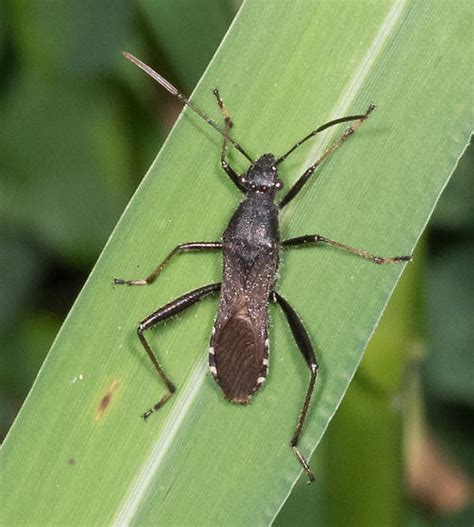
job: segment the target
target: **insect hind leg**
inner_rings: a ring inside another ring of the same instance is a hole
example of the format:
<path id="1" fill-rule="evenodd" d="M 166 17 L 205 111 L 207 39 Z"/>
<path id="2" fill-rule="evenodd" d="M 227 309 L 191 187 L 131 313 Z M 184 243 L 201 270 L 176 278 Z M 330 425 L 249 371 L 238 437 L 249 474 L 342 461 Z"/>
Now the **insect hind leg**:
<path id="1" fill-rule="evenodd" d="M 145 420 L 153 413 L 159 410 L 172 396 L 176 390 L 175 386 L 163 369 L 156 355 L 145 337 L 143 333 L 147 330 L 183 311 L 204 298 L 220 290 L 221 284 L 215 283 L 191 291 L 160 308 L 140 322 L 137 328 L 137 332 L 139 339 L 155 369 L 167 388 L 168 392 L 152 407 L 141 415 Z"/>
<path id="2" fill-rule="evenodd" d="M 314 353 L 313 346 L 305 329 L 300 319 L 294 310 L 286 300 L 276 292 L 272 291 L 272 301 L 277 301 L 286 317 L 296 343 L 306 362 L 311 373 L 310 379 L 294 433 L 290 443 L 295 455 L 305 471 L 309 479 L 309 483 L 314 482 L 315 478 L 313 473 L 306 459 L 298 448 L 299 439 L 300 439 L 309 408 L 317 376 L 318 368 L 318 364 Z"/>

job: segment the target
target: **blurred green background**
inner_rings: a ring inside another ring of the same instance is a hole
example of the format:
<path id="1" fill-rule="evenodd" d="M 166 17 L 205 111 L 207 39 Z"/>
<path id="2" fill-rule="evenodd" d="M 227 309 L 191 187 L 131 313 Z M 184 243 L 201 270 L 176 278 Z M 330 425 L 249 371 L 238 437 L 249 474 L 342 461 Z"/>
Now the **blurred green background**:
<path id="1" fill-rule="evenodd" d="M 156 67 L 185 93 L 190 93 L 217 48 L 239 6 L 238 0 L 113 0 L 75 2 L 10 0 L 0 3 L 0 434 L 3 439 L 21 406 L 55 336 L 134 189 L 155 156 L 181 106 L 131 67 L 119 53 L 124 48 Z M 474 227 L 473 181 L 474 153 L 472 146 L 465 154 L 434 215 L 412 265 L 402 279 L 356 377 L 314 460 L 319 475 L 316 487 L 299 484 L 276 520 L 278 525 L 381 525 L 387 507 L 404 507 L 403 525 L 471 525 L 474 463 L 473 411 L 474 397 L 472 342 Z M 393 488 L 393 500 L 378 512 L 354 507 L 354 487 L 376 500 L 377 487 Z M 402 460 L 397 474 L 383 472 L 389 456 Z M 359 467 L 357 481 L 344 477 L 348 464 Z"/>

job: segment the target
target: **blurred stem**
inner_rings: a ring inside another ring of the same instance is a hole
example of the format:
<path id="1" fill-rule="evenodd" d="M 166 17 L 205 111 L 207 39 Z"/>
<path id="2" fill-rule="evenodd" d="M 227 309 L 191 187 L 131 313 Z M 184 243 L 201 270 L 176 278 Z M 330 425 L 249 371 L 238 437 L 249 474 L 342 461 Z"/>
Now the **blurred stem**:
<path id="1" fill-rule="evenodd" d="M 327 456 L 328 526 L 348 525 L 369 526 L 375 525 L 396 526 L 404 523 L 404 481 L 402 437 L 402 409 L 405 404 L 403 393 L 405 374 L 410 353 L 423 330 L 423 288 L 424 244 L 420 242 L 415 255 L 414 262 L 409 266 L 396 289 L 379 326 L 367 349 L 360 367 L 328 431 L 327 444 Z"/>

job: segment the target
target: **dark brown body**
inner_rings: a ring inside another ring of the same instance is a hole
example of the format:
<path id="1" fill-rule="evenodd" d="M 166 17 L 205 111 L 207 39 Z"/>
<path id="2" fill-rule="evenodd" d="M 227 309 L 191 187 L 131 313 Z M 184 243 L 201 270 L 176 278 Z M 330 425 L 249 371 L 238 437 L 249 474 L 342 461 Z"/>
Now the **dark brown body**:
<path id="1" fill-rule="evenodd" d="M 277 158 L 272 154 L 265 154 L 256 160 L 230 136 L 232 122 L 217 89 L 213 91 L 224 118 L 225 130 L 218 125 L 160 75 L 134 56 L 124 52 L 124 55 L 157 81 L 169 92 L 183 102 L 224 137 L 221 153 L 221 166 L 234 184 L 246 197 L 232 217 L 221 241 L 188 242 L 177 245 L 146 279 L 127 280 L 115 279 L 113 284 L 146 285 L 153 283 L 164 268 L 175 255 L 189 251 L 223 250 L 224 268 L 222 281 L 206 285 L 189 292 L 161 307 L 141 321 L 137 328 L 137 335 L 153 366 L 167 388 L 166 394 L 142 415 L 145 420 L 170 400 L 177 389 L 164 370 L 145 336 L 144 332 L 169 319 L 207 297 L 220 292 L 219 306 L 209 351 L 209 368 L 228 401 L 245 404 L 265 380 L 268 368 L 268 304 L 270 300 L 278 304 L 284 313 L 295 341 L 310 371 L 310 379 L 295 429 L 290 444 L 296 457 L 308 476 L 310 482 L 314 481 L 314 475 L 297 445 L 306 419 L 316 381 L 318 365 L 311 340 L 299 317 L 288 301 L 274 289 L 278 268 L 280 247 L 289 248 L 310 244 L 326 244 L 359 256 L 377 264 L 408 262 L 411 256 L 381 257 L 349 246 L 318 234 L 306 234 L 280 241 L 278 218 L 278 212 L 295 198 L 320 164 L 349 138 L 376 107 L 371 103 L 365 114 L 342 117 L 331 121 L 313 130 L 289 149 L 285 154 Z M 308 167 L 279 202 L 275 204 L 275 195 L 284 185 L 278 178 L 277 166 L 293 152 L 312 137 L 332 126 L 349 121 L 356 121 Z M 226 150 L 229 143 L 251 163 L 247 171 L 239 176 L 226 159 Z"/>
<path id="2" fill-rule="evenodd" d="M 235 403 L 246 403 L 250 401 L 250 396 L 259 388 L 266 378 L 268 363 L 268 299 L 274 285 L 279 257 L 278 207 L 268 193 L 255 193 L 240 204 L 223 235 L 223 249 L 224 271 L 218 313 L 215 324 L 209 352 L 209 363 L 211 372 L 223 391 L 225 398 Z"/>

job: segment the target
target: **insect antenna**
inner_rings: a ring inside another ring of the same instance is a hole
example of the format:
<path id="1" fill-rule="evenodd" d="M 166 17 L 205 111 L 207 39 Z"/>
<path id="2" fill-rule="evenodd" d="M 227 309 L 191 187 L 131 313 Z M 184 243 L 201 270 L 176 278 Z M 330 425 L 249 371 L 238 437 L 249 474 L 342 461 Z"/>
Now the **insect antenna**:
<path id="1" fill-rule="evenodd" d="M 135 64 L 157 82 L 171 94 L 188 106 L 206 122 L 214 128 L 218 132 L 229 142 L 245 157 L 254 165 L 254 161 L 241 145 L 235 141 L 214 121 L 197 106 L 181 93 L 169 82 L 158 73 L 133 55 L 127 52 L 122 51 L 123 56 Z"/>

